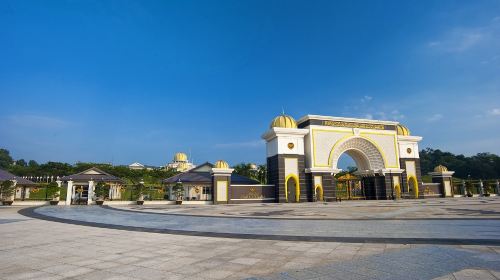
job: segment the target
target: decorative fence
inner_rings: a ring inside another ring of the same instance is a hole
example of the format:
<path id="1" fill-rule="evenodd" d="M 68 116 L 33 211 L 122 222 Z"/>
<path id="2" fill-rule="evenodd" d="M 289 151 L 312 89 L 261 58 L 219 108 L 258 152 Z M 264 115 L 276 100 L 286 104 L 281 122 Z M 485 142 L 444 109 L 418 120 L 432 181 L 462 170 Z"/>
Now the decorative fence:
<path id="1" fill-rule="evenodd" d="M 49 185 L 45 183 L 41 183 L 34 186 L 19 186 L 21 185 L 16 186 L 14 197 L 14 201 L 48 201 L 52 199 L 49 194 L 47 190 Z M 60 198 L 66 197 L 66 189 L 62 188 L 60 192 Z"/>
<path id="2" fill-rule="evenodd" d="M 494 179 L 486 180 L 462 180 L 453 178 L 453 187 L 456 194 L 465 195 L 469 194 L 470 195 L 483 195 L 487 196 L 493 194 L 500 194 L 500 184 L 499 180 Z"/>
<path id="3" fill-rule="evenodd" d="M 134 185 L 126 185 L 118 187 L 118 191 L 117 195 L 108 195 L 104 200 L 117 201 L 135 201 L 139 199 L 140 193 L 135 187 Z M 168 196 L 166 191 L 164 187 L 156 186 L 145 186 L 142 191 L 143 197 L 145 201 L 162 200 L 167 200 Z"/>

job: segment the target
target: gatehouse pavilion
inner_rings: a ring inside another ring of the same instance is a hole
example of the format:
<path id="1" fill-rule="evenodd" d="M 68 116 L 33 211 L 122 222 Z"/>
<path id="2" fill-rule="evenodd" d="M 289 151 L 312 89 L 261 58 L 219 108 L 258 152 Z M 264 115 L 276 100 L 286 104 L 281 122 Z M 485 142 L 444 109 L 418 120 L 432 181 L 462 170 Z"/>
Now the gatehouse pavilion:
<path id="1" fill-rule="evenodd" d="M 464 191 L 457 193 L 454 189 L 452 177 L 454 171 L 449 171 L 443 166 L 438 166 L 431 174 L 433 183 L 423 184 L 420 166 L 419 143 L 423 137 L 412 135 L 408 128 L 398 122 L 378 120 L 312 115 L 307 115 L 297 120 L 285 114 L 275 117 L 262 137 L 266 142 L 267 182 L 261 182 L 236 174 L 226 161 L 220 160 L 214 164 L 208 163 L 195 166 L 184 153 L 176 153 L 172 162 L 166 165 L 166 169 L 174 169 L 180 173 L 163 181 L 164 200 L 154 202 L 168 204 L 180 199 L 189 204 L 270 203 L 268 202 L 287 203 L 321 201 L 334 201 L 344 199 L 382 200 L 404 198 L 451 197 L 457 195 L 464 195 Z M 83 172 L 60 178 L 57 184 L 66 186 L 66 205 L 73 204 L 77 196 L 87 204 L 95 203 L 94 189 L 97 182 L 106 182 L 110 187 L 109 200 L 121 200 L 120 190 L 125 183 L 121 179 L 96 168 L 92 168 Z M 355 172 L 345 173 L 339 166 L 339 160 L 344 153 L 354 160 L 357 168 Z M 183 190 L 179 196 L 178 184 L 182 184 Z"/>
<path id="2" fill-rule="evenodd" d="M 398 122 L 312 115 L 306 115 L 297 121 L 290 116 L 280 115 L 273 120 L 268 130 L 261 136 L 266 142 L 268 177 L 268 183 L 275 185 L 277 202 L 300 202 L 320 200 L 333 201 L 337 199 L 337 189 L 335 175 L 342 171 L 338 166 L 339 158 L 344 154 L 349 155 L 355 162 L 358 169 L 354 174 L 360 177 L 360 186 L 362 195 L 366 199 L 389 199 L 401 197 L 418 198 L 422 197 L 420 190 L 422 184 L 421 175 L 418 143 L 423 139 L 419 136 L 412 136 L 409 129 Z"/>

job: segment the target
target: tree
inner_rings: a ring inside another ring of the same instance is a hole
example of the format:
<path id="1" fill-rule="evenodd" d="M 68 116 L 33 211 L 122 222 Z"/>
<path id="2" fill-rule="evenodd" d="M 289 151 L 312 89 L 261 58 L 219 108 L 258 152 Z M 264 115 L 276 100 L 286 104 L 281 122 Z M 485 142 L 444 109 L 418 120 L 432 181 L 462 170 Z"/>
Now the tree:
<path id="1" fill-rule="evenodd" d="M 37 167 L 37 170 L 40 175 L 59 176 L 64 176 L 69 175 L 73 173 L 73 167 L 70 165 L 66 163 L 55 162 L 51 162 L 49 161 L 48 163 L 42 164 Z"/>
<path id="2" fill-rule="evenodd" d="M 267 165 L 259 165 L 257 171 L 257 180 L 262 184 L 267 184 Z"/>
<path id="3" fill-rule="evenodd" d="M 172 191 L 175 193 L 176 197 L 176 200 L 182 200 L 182 197 L 184 192 L 184 188 L 182 183 L 178 182 L 172 187 Z"/>
<path id="4" fill-rule="evenodd" d="M 263 184 L 267 183 L 267 167 L 268 166 L 264 165 L 255 166 L 255 164 L 249 163 L 241 163 L 234 166 L 233 165 L 234 171 L 234 173 L 243 176 L 256 180 Z"/>
<path id="5" fill-rule="evenodd" d="M 58 184 L 56 182 L 52 182 L 47 185 L 47 197 L 49 197 L 55 200 L 60 197 L 59 191 L 60 193 L 60 188 Z"/>
<path id="6" fill-rule="evenodd" d="M 134 188 L 135 191 L 138 195 L 138 201 L 144 201 L 144 198 L 145 186 L 143 182 L 140 182 L 136 184 L 135 183 Z"/>
<path id="7" fill-rule="evenodd" d="M 7 168 L 12 164 L 13 160 L 11 156 L 9 151 L 5 149 L 0 149 L 0 168 L 6 169 Z"/>
<path id="8" fill-rule="evenodd" d="M 108 184 L 102 181 L 97 184 L 94 192 L 96 196 L 97 200 L 104 200 L 109 194 L 109 190 L 110 188 Z"/>
<path id="9" fill-rule="evenodd" d="M 449 152 L 444 152 L 438 149 L 437 150 L 426 148 L 420 152 L 420 158 L 422 174 L 426 174 L 433 171 L 434 167 L 441 164 L 445 166 L 450 170 L 455 171 L 454 176 L 458 178 L 468 178 L 468 175 L 475 179 L 498 178 L 500 177 L 500 158 L 498 155 L 487 153 L 479 153 L 473 156 L 469 157 L 462 155 L 456 155 Z"/>
<path id="10" fill-rule="evenodd" d="M 28 162 L 28 166 L 34 168 L 34 167 L 38 167 L 39 165 L 35 160 L 31 160 Z"/>
<path id="11" fill-rule="evenodd" d="M 251 178 L 253 177 L 253 171 L 252 164 L 248 163 L 241 163 L 234 166 L 233 165 L 234 173 L 235 173 L 239 175 Z"/>
<path id="12" fill-rule="evenodd" d="M 0 183 L 0 198 L 4 201 L 11 201 L 15 190 L 15 185 L 13 181 L 7 180 Z"/>
<path id="13" fill-rule="evenodd" d="M 17 166 L 26 167 L 27 165 L 26 161 L 24 159 L 20 159 L 16 161 L 16 164 Z"/>

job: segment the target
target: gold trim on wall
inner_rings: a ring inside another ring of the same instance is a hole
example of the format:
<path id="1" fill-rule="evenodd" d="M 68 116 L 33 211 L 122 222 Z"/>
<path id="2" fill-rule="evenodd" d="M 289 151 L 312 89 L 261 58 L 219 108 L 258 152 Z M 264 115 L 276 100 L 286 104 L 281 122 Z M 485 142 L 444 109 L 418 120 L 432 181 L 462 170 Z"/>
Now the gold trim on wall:
<path id="1" fill-rule="evenodd" d="M 408 190 L 410 185 L 410 180 L 413 181 L 414 181 L 415 188 L 414 190 L 415 198 L 418 198 L 419 196 L 418 181 L 416 177 L 412 175 L 410 175 L 407 177 L 408 181 Z"/>
<path id="2" fill-rule="evenodd" d="M 289 202 L 288 199 L 288 183 L 289 179 L 294 179 L 296 186 L 295 185 L 296 191 L 296 202 L 300 202 L 300 188 L 299 177 L 295 174 L 289 174 L 285 179 L 285 197 L 287 202 Z"/>

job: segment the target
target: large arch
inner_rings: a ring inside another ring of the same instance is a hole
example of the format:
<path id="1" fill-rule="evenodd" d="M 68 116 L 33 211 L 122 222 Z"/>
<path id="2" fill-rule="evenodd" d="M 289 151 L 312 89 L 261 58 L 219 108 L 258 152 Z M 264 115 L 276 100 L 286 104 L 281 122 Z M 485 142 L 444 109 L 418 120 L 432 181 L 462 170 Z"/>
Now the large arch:
<path id="1" fill-rule="evenodd" d="M 377 170 L 385 168 L 385 160 L 381 152 L 375 143 L 365 138 L 358 136 L 354 136 L 356 137 L 351 137 L 335 145 L 332 149 L 330 153 L 330 164 L 334 169 L 338 169 L 338 161 L 341 155 L 345 153 L 349 155 L 356 163 L 358 170 Z"/>

